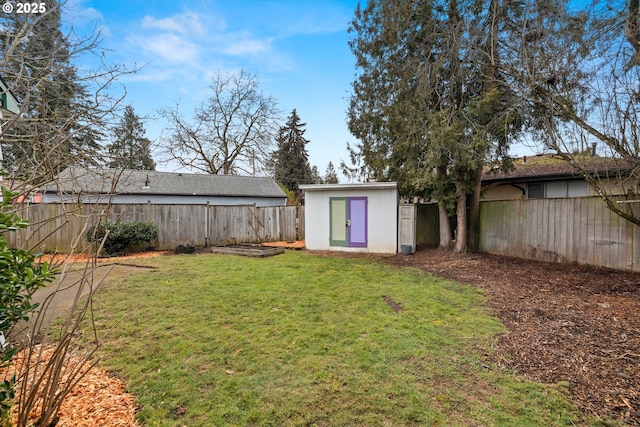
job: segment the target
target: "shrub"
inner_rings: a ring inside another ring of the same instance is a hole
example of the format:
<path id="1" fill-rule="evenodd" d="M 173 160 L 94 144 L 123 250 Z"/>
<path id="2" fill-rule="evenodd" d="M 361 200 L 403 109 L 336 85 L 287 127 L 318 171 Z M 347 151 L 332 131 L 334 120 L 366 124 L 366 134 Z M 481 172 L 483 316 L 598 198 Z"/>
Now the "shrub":
<path id="1" fill-rule="evenodd" d="M 92 227 L 87 233 L 87 240 L 91 242 L 96 242 L 100 243 L 104 240 L 103 249 L 103 255 L 108 256 L 117 256 L 132 250 L 133 246 L 142 242 L 150 242 L 156 239 L 158 235 L 158 229 L 156 225 L 152 223 L 142 222 L 130 222 L 114 223 L 108 222 L 106 223 L 100 223 Z"/>
<path id="2" fill-rule="evenodd" d="M 25 250 L 9 247 L 4 233 L 27 227 L 28 222 L 12 211 L 11 201 L 17 194 L 2 186 L 2 199 L 0 203 L 0 332 L 9 332 L 19 321 L 28 320 L 30 315 L 39 305 L 30 303 L 31 297 L 35 291 L 53 280 L 53 272 L 49 271 L 47 263 L 35 263 L 36 255 Z M 8 379 L 3 380 L 0 384 L 0 425 L 10 424 L 10 411 L 15 392 L 15 375 Z M 8 366 L 17 349 L 10 346 L 0 348 L 0 368 Z"/>

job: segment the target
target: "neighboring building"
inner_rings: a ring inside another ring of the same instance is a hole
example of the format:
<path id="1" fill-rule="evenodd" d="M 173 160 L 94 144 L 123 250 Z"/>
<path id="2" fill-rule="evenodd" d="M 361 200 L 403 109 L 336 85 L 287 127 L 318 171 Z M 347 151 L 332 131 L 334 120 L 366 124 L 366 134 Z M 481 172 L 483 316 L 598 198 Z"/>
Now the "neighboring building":
<path id="1" fill-rule="evenodd" d="M 0 139 L 2 139 L 4 123 L 14 115 L 19 113 L 19 105 L 17 99 L 10 90 L 6 82 L 0 76 Z M 2 163 L 4 158 L 3 157 L 1 145 L 0 147 L 0 163 Z M 0 180 L 3 178 L 0 174 Z"/>
<path id="2" fill-rule="evenodd" d="M 508 172 L 484 171 L 482 182 L 482 200 L 503 200 L 523 198 L 559 198 L 592 196 L 596 194 L 582 176 L 570 163 L 553 155 L 524 156 L 514 161 L 514 169 Z M 581 164 L 590 174 L 598 179 L 607 194 L 626 194 L 629 190 L 638 193 L 638 180 L 620 180 L 620 176 L 628 175 L 623 163 L 618 159 L 598 157 L 589 157 L 581 160 Z"/>
<path id="3" fill-rule="evenodd" d="M 227 175 L 190 174 L 139 170 L 91 169 L 76 167 L 70 167 L 61 172 L 57 180 L 43 189 L 42 203 L 61 201 L 91 203 L 102 202 L 106 203 L 129 204 L 149 203 L 156 204 L 193 204 L 234 205 L 281 206 L 286 205 L 286 195 L 273 178 Z"/>
<path id="4" fill-rule="evenodd" d="M 19 104 L 16 98 L 10 90 L 7 84 L 4 79 L 0 76 L 0 118 L 9 118 L 5 116 L 9 116 L 19 113 Z"/>
<path id="5" fill-rule="evenodd" d="M 305 191 L 305 247 L 311 250 L 326 250 L 379 253 L 396 253 L 398 242 L 398 191 L 396 182 L 379 182 L 374 183 L 301 185 L 300 189 Z"/>

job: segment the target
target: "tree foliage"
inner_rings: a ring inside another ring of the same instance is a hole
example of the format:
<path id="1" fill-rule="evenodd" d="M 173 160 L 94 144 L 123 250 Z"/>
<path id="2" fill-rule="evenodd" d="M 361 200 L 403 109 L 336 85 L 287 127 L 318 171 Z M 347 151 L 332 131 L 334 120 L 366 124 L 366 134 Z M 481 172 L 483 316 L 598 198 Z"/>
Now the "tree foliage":
<path id="1" fill-rule="evenodd" d="M 155 170 L 155 163 L 153 160 L 150 149 L 150 140 L 145 137 L 145 130 L 143 122 L 135 112 L 132 106 L 129 105 L 125 107 L 124 113 L 117 126 L 113 127 L 112 131 L 113 137 L 112 142 L 107 146 L 108 158 L 108 167 L 118 169 Z"/>
<path id="2" fill-rule="evenodd" d="M 179 107 L 162 109 L 158 112 L 168 123 L 160 142 L 160 149 L 166 158 L 182 166 L 210 174 L 254 174 L 261 173 L 272 151 L 279 113 L 276 100 L 260 91 L 257 77 L 244 71 L 235 74 L 215 77 L 210 87 L 212 94 L 210 98 L 203 102 L 195 110 L 191 120 L 186 119 L 180 111 Z"/>
<path id="3" fill-rule="evenodd" d="M 324 182 L 322 176 L 321 176 L 317 166 L 313 165 L 311 168 L 311 184 L 321 184 Z"/>
<path id="4" fill-rule="evenodd" d="M 73 33 L 63 34 L 60 29 L 61 9 L 57 0 L 46 0 L 46 13 L 32 14 L 3 13 L 0 17 L 4 29 L 0 39 L 1 60 L 0 69 L 2 76 L 20 104 L 21 110 L 3 130 L 2 147 L 4 169 L 20 179 L 30 179 L 34 171 L 41 171 L 45 168 L 58 171 L 71 164 L 96 165 L 100 160 L 100 143 L 105 117 L 111 112 L 112 102 L 104 109 L 104 85 L 117 71 L 109 68 L 101 69 L 92 75 L 80 77 L 78 67 L 71 62 L 73 58 L 92 50 L 97 40 L 94 36 L 81 40 Z M 101 89 L 92 93 L 91 83 L 97 83 Z"/>
<path id="5" fill-rule="evenodd" d="M 117 256 L 122 255 L 133 248 L 134 245 L 144 242 L 153 242 L 158 236 L 158 228 L 154 223 L 140 222 L 119 222 L 115 223 L 107 222 L 102 222 L 91 227 L 87 232 L 86 237 L 88 241 L 97 243 L 102 245 L 102 254 L 106 256 Z"/>
<path id="6" fill-rule="evenodd" d="M 338 177 L 333 164 L 332 162 L 329 162 L 327 167 L 325 173 L 324 177 L 322 181 L 327 184 L 338 184 L 339 182 Z"/>
<path id="7" fill-rule="evenodd" d="M 396 180 L 403 195 L 438 200 L 441 212 L 441 245 L 448 246 L 451 239 L 448 217 L 456 205 L 458 222 L 456 246 L 457 251 L 466 251 L 466 201 L 469 194 L 478 194 L 474 204 L 479 204 L 479 186 L 482 167 L 490 160 L 501 162 L 505 159 L 510 135 L 520 131 L 519 112 L 507 81 L 500 72 L 499 64 L 508 58 L 508 50 L 497 43 L 500 32 L 504 31 L 514 12 L 496 0 L 481 1 L 471 0 L 423 1 L 409 2 L 372 0 L 364 8 L 358 7 L 350 28 L 353 37 L 350 44 L 359 72 L 354 83 L 348 114 L 349 129 L 361 141 L 350 148 L 351 165 L 341 164 L 344 171 L 361 179 Z"/>
<path id="8" fill-rule="evenodd" d="M 278 148 L 274 154 L 275 160 L 275 179 L 291 191 L 297 192 L 300 184 L 306 184 L 311 183 L 311 168 L 308 159 L 308 154 L 306 149 L 306 145 L 309 141 L 304 137 L 306 123 L 302 123 L 295 109 L 294 109 L 289 116 L 285 125 L 280 128 L 276 140 Z"/>
<path id="9" fill-rule="evenodd" d="M 528 10 L 523 23 L 524 35 L 516 46 L 522 67 L 507 69 L 513 80 L 513 86 L 535 114 L 531 115 L 528 125 L 542 149 L 554 151 L 576 169 L 594 189 L 612 211 L 635 224 L 640 225 L 640 215 L 630 205 L 615 203 L 620 191 L 613 191 L 608 179 L 615 177 L 625 192 L 634 197 L 638 192 L 637 182 L 640 177 L 640 100 L 638 83 L 640 79 L 640 21 L 638 0 L 598 2 L 573 5 L 557 0 L 547 0 Z M 606 175 L 599 175 L 590 168 L 590 157 L 584 155 L 595 143 L 598 152 L 618 163 Z"/>

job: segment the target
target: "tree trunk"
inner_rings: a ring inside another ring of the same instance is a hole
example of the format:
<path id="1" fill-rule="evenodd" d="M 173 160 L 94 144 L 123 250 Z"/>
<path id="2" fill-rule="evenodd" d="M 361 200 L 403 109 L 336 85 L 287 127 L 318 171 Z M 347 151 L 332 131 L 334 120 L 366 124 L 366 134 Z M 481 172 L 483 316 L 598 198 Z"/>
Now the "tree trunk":
<path id="1" fill-rule="evenodd" d="M 476 176 L 473 190 L 471 196 L 469 209 L 468 228 L 468 247 L 471 252 L 478 252 L 479 238 L 480 212 L 480 199 L 481 189 L 482 169 L 476 171 Z"/>
<path id="2" fill-rule="evenodd" d="M 449 216 L 446 207 L 438 203 L 439 218 L 439 222 L 440 238 L 439 248 L 444 249 L 450 249 L 452 241 L 451 224 Z"/>
<path id="3" fill-rule="evenodd" d="M 454 249 L 454 253 L 465 253 L 467 250 L 467 230 L 466 193 L 462 182 L 458 181 L 456 184 L 456 212 L 457 218 L 456 237 L 456 241 Z"/>

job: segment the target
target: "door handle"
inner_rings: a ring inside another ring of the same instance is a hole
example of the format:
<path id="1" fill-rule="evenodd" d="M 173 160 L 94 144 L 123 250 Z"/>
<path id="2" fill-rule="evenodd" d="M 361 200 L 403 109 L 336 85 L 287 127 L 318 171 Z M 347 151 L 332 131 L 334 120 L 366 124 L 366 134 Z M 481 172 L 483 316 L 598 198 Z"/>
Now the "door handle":
<path id="1" fill-rule="evenodd" d="M 350 227 L 351 221 L 349 220 L 346 221 L 346 226 L 349 227 Z"/>

